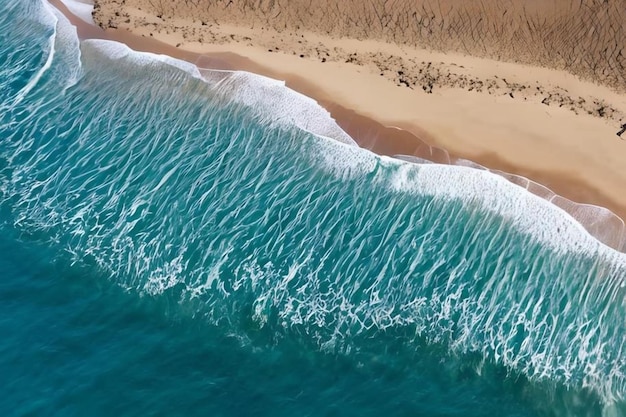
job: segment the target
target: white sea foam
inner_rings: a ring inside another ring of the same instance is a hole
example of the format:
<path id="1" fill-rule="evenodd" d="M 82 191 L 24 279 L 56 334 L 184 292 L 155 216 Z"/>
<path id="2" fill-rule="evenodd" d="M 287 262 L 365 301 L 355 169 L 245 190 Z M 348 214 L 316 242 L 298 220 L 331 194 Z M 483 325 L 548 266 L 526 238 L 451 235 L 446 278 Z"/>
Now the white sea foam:
<path id="1" fill-rule="evenodd" d="M 477 169 L 461 165 L 421 164 L 408 157 L 408 161 L 377 155 L 363 149 L 352 149 L 335 142 L 320 140 L 320 155 L 329 170 L 338 176 L 355 175 L 363 176 L 375 171 L 375 165 L 379 163 L 384 166 L 395 167 L 395 174 L 392 179 L 382 179 L 389 182 L 389 186 L 398 191 L 435 196 L 480 204 L 484 209 L 509 218 L 518 228 L 540 240 L 544 244 L 560 252 L 567 251 L 595 253 L 601 252 L 626 267 L 626 254 L 617 251 L 590 234 L 580 222 L 558 206 L 512 183 L 501 176 L 484 169 Z"/>
<path id="2" fill-rule="evenodd" d="M 83 41 L 84 44 L 93 47 L 109 59 L 116 60 L 127 60 L 138 66 L 149 66 L 156 61 L 185 72 L 194 78 L 203 80 L 213 88 L 215 92 L 235 103 L 243 104 L 256 113 L 260 121 L 269 125 L 288 127 L 294 126 L 318 136 L 330 139 L 353 146 L 357 146 L 355 141 L 344 131 L 337 124 L 328 111 L 319 105 L 316 101 L 285 86 L 285 82 L 243 71 L 229 71 L 200 69 L 194 64 L 164 55 L 136 51 L 121 43 L 113 41 L 91 39 Z"/>
<path id="3" fill-rule="evenodd" d="M 56 52 L 55 59 L 57 61 L 62 72 L 62 76 L 65 80 L 65 88 L 76 84 L 80 78 L 82 73 L 80 42 L 77 35 L 76 27 L 72 25 L 70 21 L 60 12 L 55 8 L 48 5 L 51 12 L 56 18 L 56 36 L 55 48 Z"/>
<path id="4" fill-rule="evenodd" d="M 111 60 L 124 60 L 138 67 L 144 67 L 153 65 L 155 63 L 160 63 L 182 71 L 197 79 L 203 80 L 203 78 L 195 65 L 185 61 L 173 58 L 167 55 L 150 53 L 151 52 L 139 52 L 134 50 L 122 43 L 114 41 L 98 39 L 89 39 L 82 41 L 83 45 L 89 46 L 98 50 L 102 55 Z"/>
<path id="5" fill-rule="evenodd" d="M 395 155 L 394 158 L 419 164 L 430 163 L 434 162 L 443 164 L 469 167 L 480 170 L 488 170 L 503 177 L 512 183 L 524 188 L 529 192 L 546 200 L 565 211 L 579 222 L 592 236 L 608 246 L 622 252 L 626 252 L 626 225 L 623 220 L 609 209 L 595 205 L 575 202 L 561 196 L 544 186 L 525 177 L 487 168 L 472 161 L 452 158 L 445 150 L 424 143 L 419 150 L 420 155 L 430 154 L 430 160 L 407 155 Z"/>
<path id="6" fill-rule="evenodd" d="M 525 177 L 497 170 L 491 170 L 472 161 L 461 159 L 448 162 L 459 166 L 463 166 L 485 171 L 489 171 L 506 179 L 516 185 L 564 210 L 586 229 L 593 237 L 608 246 L 621 252 L 626 252 L 626 225 L 623 220 L 609 209 L 595 205 L 575 202 L 563 197 L 546 187 Z"/>
<path id="7" fill-rule="evenodd" d="M 51 10 L 55 9 L 45 0 L 41 0 L 38 2 L 25 2 L 26 8 L 25 12 L 30 20 L 38 23 L 44 26 L 53 27 L 56 23 L 56 18 Z M 15 2 L 16 5 L 20 3 Z"/>
<path id="8" fill-rule="evenodd" d="M 75 84 L 80 76 L 80 58 L 79 41 L 77 36 L 76 29 L 65 16 L 47 2 L 42 0 L 41 7 L 32 9 L 32 18 L 45 26 L 52 28 L 52 32 L 48 39 L 48 43 L 46 61 L 31 78 L 27 84 L 16 95 L 12 105 L 14 106 L 18 104 L 38 85 L 41 80 L 51 69 L 54 63 L 63 66 L 63 72 L 62 77 L 65 82 L 65 88 Z"/>
<path id="9" fill-rule="evenodd" d="M 496 170 L 489 169 L 472 161 L 462 159 L 452 160 L 448 155 L 444 163 L 458 166 L 467 167 L 483 171 L 489 171 L 502 177 L 514 184 L 562 209 L 579 223 L 589 234 L 602 243 L 621 252 L 626 252 L 626 225 L 623 220 L 609 209 L 595 205 L 575 202 L 563 197 L 546 187 L 525 177 Z M 395 155 L 394 158 L 418 164 L 429 164 L 433 162 L 418 157 L 403 155 Z M 441 152 L 447 153 L 443 149 Z"/>
<path id="10" fill-rule="evenodd" d="M 590 234 L 601 242 L 613 248 L 622 252 L 626 252 L 626 226 L 623 220 L 614 213 L 606 208 L 595 205 L 581 203 L 577 203 L 558 195 L 548 188 L 524 177 L 499 171 L 491 171 L 506 179 L 510 182 L 519 186 L 525 189 L 529 192 L 540 197 L 565 211 L 584 227 Z"/>
<path id="11" fill-rule="evenodd" d="M 123 51 L 115 48 L 111 45 L 96 45 L 109 56 L 114 59 L 126 58 L 131 51 L 135 53 L 143 54 L 143 59 L 158 57 L 161 61 L 181 69 L 196 78 L 201 78 L 219 94 L 229 101 L 245 105 L 257 115 L 259 121 L 270 126 L 295 127 L 320 137 L 337 141 L 353 146 L 357 146 L 356 142 L 344 131 L 337 124 L 328 111 L 321 106 L 313 99 L 287 87 L 284 82 L 267 77 L 244 71 L 216 70 L 196 67 L 195 65 L 166 56 L 142 53 L 128 49 Z M 142 64 L 148 61 L 140 60 Z"/>
<path id="12" fill-rule="evenodd" d="M 418 168 L 402 166 L 399 171 L 414 171 L 409 181 L 398 181 L 393 184 L 398 191 L 416 192 L 429 195 L 444 195 L 449 198 L 456 198 L 466 201 L 477 201 L 486 207 L 512 220 L 518 227 L 557 249 L 580 250 L 586 246 L 596 248 L 596 239 L 589 239 L 584 228 L 569 216 L 543 200 L 514 186 L 503 178 L 486 171 L 477 170 L 470 168 L 446 165 L 423 165 Z"/>
<path id="13" fill-rule="evenodd" d="M 44 64 L 34 75 L 27 84 L 16 96 L 12 106 L 14 106 L 20 103 L 24 98 L 37 84 L 43 76 L 50 68 L 54 59 L 55 51 L 55 46 L 57 31 L 57 26 L 58 18 L 54 12 L 54 9 L 45 2 L 43 2 L 44 7 L 32 17 L 46 25 L 52 26 L 53 32 L 48 39 L 47 57 Z"/>
<path id="14" fill-rule="evenodd" d="M 286 87 L 285 82 L 244 71 L 229 71 L 203 70 L 203 74 L 207 80 L 215 81 L 217 91 L 225 95 L 235 102 L 243 104 L 258 111 L 262 121 L 269 125 L 296 126 L 305 131 L 352 145 L 356 146 L 356 142 L 345 132 L 339 127 L 328 111 L 311 98 Z"/>

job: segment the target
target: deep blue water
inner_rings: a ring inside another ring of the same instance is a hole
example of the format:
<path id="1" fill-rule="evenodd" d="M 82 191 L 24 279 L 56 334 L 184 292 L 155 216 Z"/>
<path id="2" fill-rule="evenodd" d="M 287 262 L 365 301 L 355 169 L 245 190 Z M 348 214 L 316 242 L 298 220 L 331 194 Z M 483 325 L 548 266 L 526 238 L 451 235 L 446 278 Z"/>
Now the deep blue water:
<path id="1" fill-rule="evenodd" d="M 599 244 L 566 214 L 495 175 L 467 168 L 411 164 L 374 155 L 355 146 L 320 109 L 276 83 L 244 73 L 199 72 L 195 67 L 169 58 L 137 53 L 111 41 L 79 41 L 68 21 L 39 0 L 0 1 L 0 388 L 0 415 L 345 416 L 626 416 L 626 256 Z"/>

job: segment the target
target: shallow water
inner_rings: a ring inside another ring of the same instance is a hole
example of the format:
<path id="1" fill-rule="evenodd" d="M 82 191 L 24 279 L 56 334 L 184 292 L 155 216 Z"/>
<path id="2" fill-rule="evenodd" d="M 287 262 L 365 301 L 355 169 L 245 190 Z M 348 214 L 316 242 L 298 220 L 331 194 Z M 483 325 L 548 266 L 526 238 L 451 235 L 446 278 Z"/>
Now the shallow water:
<path id="1" fill-rule="evenodd" d="M 38 0 L 0 3 L 0 275 L 1 381 L 10 394 L 0 399 L 4 415 L 311 415 L 626 416 L 626 256 L 599 243 L 565 212 L 490 173 L 462 167 L 412 164 L 377 156 L 356 147 L 321 108 L 269 81 L 244 73 L 200 73 L 194 66 L 168 58 L 133 52 L 122 45 L 105 41 L 79 41 L 68 21 Z"/>

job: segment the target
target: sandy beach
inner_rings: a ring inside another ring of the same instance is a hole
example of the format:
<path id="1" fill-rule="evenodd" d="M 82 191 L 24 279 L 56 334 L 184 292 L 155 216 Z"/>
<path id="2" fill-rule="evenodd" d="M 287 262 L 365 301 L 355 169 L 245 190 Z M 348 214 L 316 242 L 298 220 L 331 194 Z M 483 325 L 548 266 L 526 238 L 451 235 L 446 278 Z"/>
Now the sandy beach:
<path id="1" fill-rule="evenodd" d="M 168 16 L 155 14 L 153 2 L 138 0 L 118 2 L 101 0 L 96 2 L 93 19 L 107 31 L 98 34 L 96 28 L 80 25 L 85 37 L 106 37 L 127 43 L 135 49 L 163 53 L 194 62 L 201 67 L 246 70 L 286 81 L 288 86 L 318 101 L 361 146 L 386 155 L 414 155 L 437 162 L 450 163 L 462 158 L 492 169 L 526 177 L 549 188 L 559 195 L 576 202 L 606 207 L 622 218 L 626 218 L 626 195 L 623 191 L 626 180 L 626 142 L 615 134 L 626 120 L 626 96 L 621 91 L 619 82 L 609 86 L 610 77 L 603 79 L 601 85 L 564 71 L 501 61 L 452 52 L 445 53 L 382 40 L 349 38 L 335 33 L 323 34 L 303 29 L 293 30 L 287 24 L 282 31 L 253 19 L 246 23 L 241 15 L 234 22 L 185 17 L 186 10 L 168 9 Z M 577 209 L 564 199 L 549 197 L 576 217 Z M 589 223 L 589 213 L 583 213 L 578 218 Z M 610 223 L 617 229 L 623 226 L 615 219 Z M 539 195 L 547 191 L 531 185 Z"/>

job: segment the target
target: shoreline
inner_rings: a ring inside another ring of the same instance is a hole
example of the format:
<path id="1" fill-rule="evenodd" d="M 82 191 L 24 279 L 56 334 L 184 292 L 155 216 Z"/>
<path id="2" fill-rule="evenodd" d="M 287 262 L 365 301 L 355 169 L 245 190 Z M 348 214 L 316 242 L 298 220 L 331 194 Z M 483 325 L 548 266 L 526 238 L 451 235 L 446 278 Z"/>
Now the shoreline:
<path id="1" fill-rule="evenodd" d="M 553 202 L 578 220 L 591 233 L 597 236 L 580 218 L 588 219 L 588 214 L 580 216 L 581 208 L 588 204 L 609 209 L 621 219 L 614 218 L 607 224 L 611 227 L 624 228 L 622 219 L 626 217 L 626 201 L 617 201 L 606 192 L 565 171 L 539 169 L 503 157 L 497 152 L 478 152 L 465 149 L 461 146 L 454 147 L 450 153 L 441 147 L 440 135 L 421 129 L 413 120 L 397 120 L 393 128 L 384 120 L 378 119 L 358 108 L 346 106 L 345 97 L 323 88 L 309 78 L 287 71 L 277 71 L 276 66 L 268 66 L 253 57 L 240 55 L 232 45 L 220 45 L 207 53 L 202 54 L 197 51 L 180 48 L 146 36 L 140 36 L 124 29 L 104 31 L 98 27 L 90 26 L 72 15 L 67 8 L 57 0 L 50 0 L 51 4 L 65 14 L 77 28 L 81 39 L 92 37 L 114 40 L 125 43 L 135 50 L 165 54 L 194 63 L 200 67 L 210 67 L 214 69 L 243 70 L 277 79 L 285 80 L 288 87 L 314 99 L 331 114 L 341 128 L 354 138 L 360 146 L 382 155 L 412 155 L 439 163 L 451 163 L 458 159 L 465 159 L 483 166 L 505 177 L 510 173 L 528 178 L 545 186 L 564 198 L 555 197 Z M 545 198 L 545 189 L 539 189 L 530 191 Z M 573 206 L 564 200 L 581 201 L 581 206 Z M 276 53 L 266 53 L 272 58 L 276 57 Z M 286 57 L 301 62 L 297 57 Z"/>

